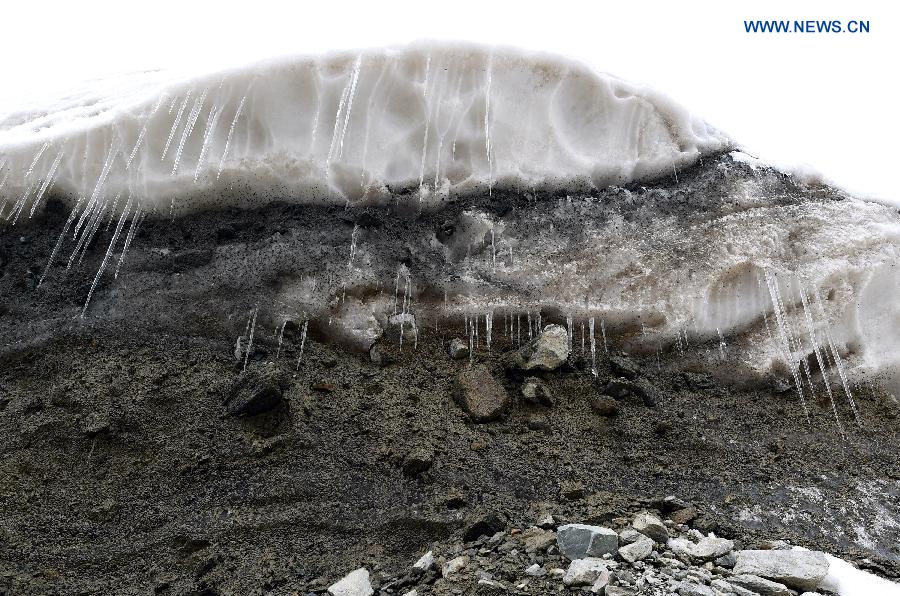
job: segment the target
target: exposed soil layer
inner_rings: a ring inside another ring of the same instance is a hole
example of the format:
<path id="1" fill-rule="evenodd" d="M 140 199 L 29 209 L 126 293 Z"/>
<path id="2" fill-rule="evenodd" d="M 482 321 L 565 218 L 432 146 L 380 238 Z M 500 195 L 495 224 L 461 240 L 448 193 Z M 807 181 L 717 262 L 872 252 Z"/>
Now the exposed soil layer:
<path id="1" fill-rule="evenodd" d="M 701 513 L 694 526 L 744 541 L 780 539 L 839 554 L 890 577 L 900 577 L 900 469 L 896 413 L 875 387 L 857 395 L 864 426 L 854 427 L 849 407 L 839 406 L 847 437 L 841 441 L 826 396 L 811 401 L 811 425 L 807 425 L 795 393 L 776 385 L 733 386 L 694 371 L 689 353 L 708 348 L 689 344 L 685 358 L 673 349 L 654 355 L 629 357 L 638 377 L 654 385 L 660 398 L 653 407 L 631 396 L 617 401 L 618 416 L 601 416 L 590 405 L 616 373 L 600 347 L 596 380 L 577 333 L 570 363 L 540 375 L 552 393 L 552 406 L 522 400 L 523 375 L 503 368 L 499 358 L 518 344 L 497 318 L 489 351 L 482 336 L 475 356 L 506 389 L 512 401 L 498 421 L 475 424 L 454 401 L 454 378 L 472 363 L 447 356 L 448 341 L 464 335 L 461 319 L 420 329 L 416 346 L 391 329 L 376 342 L 380 362 L 328 340 L 326 319 L 312 322 L 301 360 L 299 318 L 286 327 L 282 348 L 277 347 L 277 308 L 264 300 L 286 280 L 346 266 L 346 244 L 353 226 L 362 222 L 400 238 L 415 237 L 419 228 L 439 228 L 459 206 L 440 213 L 385 216 L 380 212 L 274 205 L 258 211 L 206 213 L 176 220 L 148 220 L 141 229 L 117 280 L 104 276 L 84 319 L 79 315 L 107 242 L 94 247 L 65 275 L 66 251 L 40 287 L 36 287 L 67 213 L 53 202 L 31 222 L 0 228 L 0 328 L 4 334 L 0 367 L 0 590 L 8 594 L 288 594 L 326 585 L 359 566 L 400 574 L 433 543 L 461 533 L 489 511 L 526 526 L 548 511 L 561 520 L 604 523 L 672 494 L 695 505 Z M 279 378 L 277 397 L 260 413 L 234 416 L 227 405 L 242 374 Z M 233 351 L 251 308 L 261 308 L 247 373 Z M 282 234 L 311 237 L 309 254 L 254 262 L 254 254 L 277 254 Z M 537 207 L 528 200 L 497 193 L 483 205 L 500 213 Z M 408 243 L 396 243 L 397 259 L 425 269 L 438 262 Z M 682 180 L 717 176 L 713 166 L 682 174 Z M 709 204 L 695 217 L 711 217 L 722 205 Z M 810 199 L 789 188 L 784 201 Z M 616 354 L 625 344 L 612 335 L 609 348 Z M 546 312 L 543 321 L 563 323 L 558 313 Z M 328 225 L 346 227 L 346 233 L 327 235 Z"/>

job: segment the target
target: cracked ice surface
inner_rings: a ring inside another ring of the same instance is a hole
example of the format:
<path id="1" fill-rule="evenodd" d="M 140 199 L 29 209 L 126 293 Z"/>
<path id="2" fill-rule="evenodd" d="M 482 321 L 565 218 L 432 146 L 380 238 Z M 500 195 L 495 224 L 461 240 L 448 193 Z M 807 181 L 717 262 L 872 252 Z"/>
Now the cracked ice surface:
<path id="1" fill-rule="evenodd" d="M 433 200 L 457 193 L 506 185 L 528 188 L 578 184 L 597 187 L 668 175 L 729 144 L 727 138 L 659 93 L 558 57 L 470 45 L 415 45 L 407 47 L 278 59 L 228 71 L 178 80 L 163 73 L 146 73 L 92 83 L 89 89 L 0 117 L 0 200 L 4 200 L 4 216 L 40 201 L 50 183 L 57 194 L 105 202 L 126 191 L 146 208 L 164 212 L 183 212 L 206 206 L 258 204 L 275 199 L 315 202 L 385 201 L 391 189 L 418 188 L 417 200 Z"/>

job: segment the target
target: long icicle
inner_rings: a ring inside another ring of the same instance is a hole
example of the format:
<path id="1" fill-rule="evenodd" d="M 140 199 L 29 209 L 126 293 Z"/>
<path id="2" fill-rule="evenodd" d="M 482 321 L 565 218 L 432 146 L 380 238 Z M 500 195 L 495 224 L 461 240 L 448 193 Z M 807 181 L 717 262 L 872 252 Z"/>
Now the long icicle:
<path id="1" fill-rule="evenodd" d="M 88 294 L 80 317 L 84 318 L 95 288 L 105 269 L 111 253 L 116 243 L 128 214 L 131 208 L 131 200 L 129 200 L 119 220 L 103 260 L 96 274 Z"/>

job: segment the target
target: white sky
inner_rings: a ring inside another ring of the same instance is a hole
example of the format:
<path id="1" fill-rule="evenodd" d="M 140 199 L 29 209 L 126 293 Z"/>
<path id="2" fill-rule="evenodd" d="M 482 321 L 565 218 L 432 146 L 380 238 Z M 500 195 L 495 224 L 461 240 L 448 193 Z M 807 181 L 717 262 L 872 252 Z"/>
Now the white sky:
<path id="1" fill-rule="evenodd" d="M 0 65 L 4 82 L 0 92 L 0 108 L 27 103 L 28 97 L 109 73 L 151 68 L 206 69 L 245 63 L 269 56 L 403 43 L 421 39 L 457 39 L 526 47 L 567 55 L 624 78 L 659 88 L 764 158 L 778 162 L 810 164 L 833 181 L 857 193 L 900 203 L 894 169 L 900 132 L 897 58 L 900 54 L 900 9 L 894 0 L 802 0 L 609 2 L 600 0 L 504 1 L 499 0 L 279 2 L 260 0 L 202 2 L 162 0 L 134 2 L 7 0 L 0 10 Z M 811 19 L 870 20 L 871 34 L 745 34 L 743 19 Z"/>

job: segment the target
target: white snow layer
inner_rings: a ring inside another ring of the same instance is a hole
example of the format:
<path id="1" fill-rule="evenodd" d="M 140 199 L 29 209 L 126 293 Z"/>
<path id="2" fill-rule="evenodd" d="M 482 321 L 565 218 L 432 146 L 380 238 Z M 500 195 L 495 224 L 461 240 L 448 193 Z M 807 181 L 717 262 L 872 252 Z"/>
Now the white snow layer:
<path id="1" fill-rule="evenodd" d="M 820 587 L 843 596 L 900 596 L 900 584 L 892 582 L 855 567 L 848 562 L 826 553 L 825 555 L 829 562 L 829 572 Z"/>
<path id="2" fill-rule="evenodd" d="M 220 203 L 247 205 L 274 199 L 311 201 L 376 201 L 386 197 L 388 188 L 418 188 L 420 200 L 510 183 L 523 187 L 585 184 L 599 187 L 666 175 L 693 163 L 700 155 L 730 146 L 729 139 L 661 94 L 559 57 L 469 45 L 414 45 L 409 47 L 280 59 L 234 70 L 173 81 L 162 73 L 144 73 L 93 83 L 89 89 L 31 109 L 0 116 L 0 199 L 5 200 L 3 217 L 16 217 L 47 196 L 49 188 L 72 199 L 103 202 L 128 194 L 148 208 L 179 212 Z"/>

